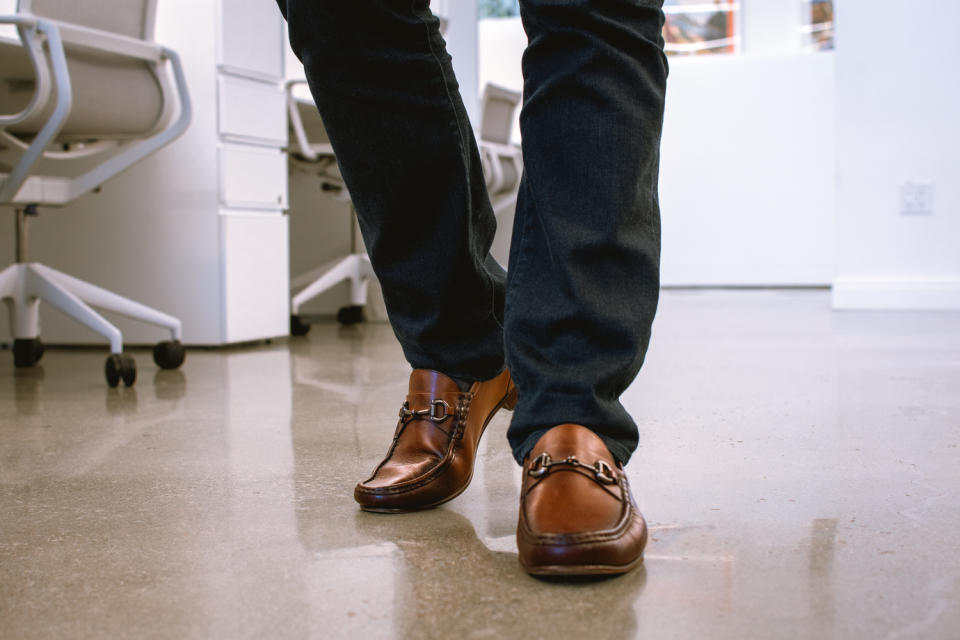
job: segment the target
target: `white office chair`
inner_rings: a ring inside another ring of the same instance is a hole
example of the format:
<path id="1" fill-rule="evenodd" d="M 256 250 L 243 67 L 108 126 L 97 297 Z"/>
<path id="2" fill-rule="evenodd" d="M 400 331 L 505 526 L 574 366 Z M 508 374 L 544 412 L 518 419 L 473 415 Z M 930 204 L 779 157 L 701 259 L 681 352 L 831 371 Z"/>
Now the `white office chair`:
<path id="1" fill-rule="evenodd" d="M 479 146 L 487 186 L 495 214 L 499 215 L 515 203 L 522 173 L 522 157 L 519 147 L 510 144 L 515 112 L 522 94 L 488 84 L 484 92 Z M 291 290 L 296 292 L 291 299 L 291 334 L 301 336 L 306 334 L 311 326 L 300 316 L 300 308 L 314 298 L 345 280 L 350 282 L 350 304 L 337 312 L 337 320 L 344 325 L 363 321 L 369 280 L 375 277 L 367 253 L 358 243 L 355 221 L 351 216 L 351 245 L 353 253 L 294 278 L 291 282 Z M 337 198 L 350 200 L 337 166 L 335 156 L 317 109 L 311 100 L 297 98 L 294 93 L 295 86 L 306 84 L 302 79 L 287 82 L 287 95 L 291 140 L 289 151 L 291 170 L 314 173 L 321 182 L 321 190 Z"/>
<path id="2" fill-rule="evenodd" d="M 359 240 L 354 215 L 350 216 L 350 239 L 351 253 L 291 279 L 291 290 L 297 292 L 292 296 L 290 330 L 292 335 L 301 336 L 306 334 L 310 327 L 300 316 L 301 307 L 317 296 L 346 280 L 350 282 L 350 304 L 338 310 L 337 318 L 340 323 L 348 325 L 363 321 L 363 310 L 367 300 L 369 280 L 375 277 L 368 255 Z M 350 197 L 339 171 L 334 153 L 318 111 L 312 100 L 298 99 L 295 95 L 295 87 L 306 84 L 304 80 L 295 80 L 287 82 L 287 95 L 291 140 L 289 151 L 291 171 L 306 171 L 318 177 L 321 191 L 334 198 L 349 202 Z"/>
<path id="3" fill-rule="evenodd" d="M 16 25 L 18 39 L 0 37 L 0 205 L 13 205 L 16 210 L 16 263 L 0 272 L 0 297 L 9 305 L 16 367 L 32 367 L 43 354 L 39 323 L 39 300 L 43 300 L 109 340 L 111 353 L 104 369 L 109 386 L 132 385 L 137 375 L 133 357 L 123 353 L 121 332 L 92 309 L 90 305 L 168 329 L 172 339 L 156 345 L 153 358 L 161 368 L 178 368 L 185 358 L 180 320 L 28 259 L 28 218 L 36 214 L 38 205 L 61 206 L 90 191 L 181 135 L 190 123 L 191 109 L 183 71 L 176 53 L 152 41 L 156 0 L 19 0 L 16 15 L 0 16 L 0 24 Z"/>
<path id="4" fill-rule="evenodd" d="M 523 170 L 522 152 L 518 145 L 511 143 L 512 134 L 516 111 L 521 102 L 522 94 L 497 85 L 488 83 L 484 89 L 481 104 L 481 119 L 478 143 L 481 155 L 487 188 L 495 214 L 498 217 L 509 208 L 515 206 Z"/>

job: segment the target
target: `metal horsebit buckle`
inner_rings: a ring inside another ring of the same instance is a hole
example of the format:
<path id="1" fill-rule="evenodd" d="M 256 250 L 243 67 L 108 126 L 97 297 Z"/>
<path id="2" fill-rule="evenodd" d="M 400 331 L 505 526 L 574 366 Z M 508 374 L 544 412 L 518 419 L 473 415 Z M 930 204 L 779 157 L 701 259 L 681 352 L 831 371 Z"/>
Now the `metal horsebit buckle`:
<path id="1" fill-rule="evenodd" d="M 440 399 L 436 399 L 431 402 L 429 409 L 415 410 L 410 410 L 408 402 L 404 402 L 400 410 L 399 415 L 401 421 L 405 422 L 409 420 L 420 418 L 428 419 L 436 423 L 442 423 L 453 415 L 452 407 L 445 401 Z"/>
<path id="2" fill-rule="evenodd" d="M 603 460 L 598 460 L 592 465 L 581 462 L 574 456 L 569 456 L 564 459 L 554 461 L 548 453 L 544 452 L 535 459 L 527 472 L 531 477 L 540 478 L 546 475 L 552 467 L 559 466 L 581 467 L 593 471 L 598 481 L 604 484 L 616 484 L 617 480 L 611 466 Z"/>

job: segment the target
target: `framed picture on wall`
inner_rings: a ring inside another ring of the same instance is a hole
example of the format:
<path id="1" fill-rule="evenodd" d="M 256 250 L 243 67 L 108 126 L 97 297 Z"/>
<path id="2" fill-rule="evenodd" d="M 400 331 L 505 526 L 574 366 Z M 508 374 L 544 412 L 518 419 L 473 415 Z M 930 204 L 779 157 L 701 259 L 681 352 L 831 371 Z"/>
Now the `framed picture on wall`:
<path id="1" fill-rule="evenodd" d="M 740 3 L 723 0 L 666 0 L 663 8 L 666 18 L 663 31 L 665 43 L 665 50 L 668 55 L 692 55 L 732 53 L 738 50 L 740 43 L 738 24 L 739 20 Z"/>
<path id="2" fill-rule="evenodd" d="M 832 50 L 834 46 L 834 5 L 833 0 L 802 0 L 801 7 L 804 21 L 800 28 L 805 48 L 814 50 Z"/>

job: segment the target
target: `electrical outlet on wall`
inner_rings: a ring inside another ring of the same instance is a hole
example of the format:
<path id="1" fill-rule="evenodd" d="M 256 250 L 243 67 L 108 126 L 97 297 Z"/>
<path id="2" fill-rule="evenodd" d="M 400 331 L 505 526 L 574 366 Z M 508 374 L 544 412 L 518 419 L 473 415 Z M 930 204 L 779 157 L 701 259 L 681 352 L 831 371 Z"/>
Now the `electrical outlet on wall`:
<path id="1" fill-rule="evenodd" d="M 900 213 L 903 215 L 931 215 L 933 212 L 933 183 L 929 180 L 913 180 L 902 183 L 900 191 Z"/>

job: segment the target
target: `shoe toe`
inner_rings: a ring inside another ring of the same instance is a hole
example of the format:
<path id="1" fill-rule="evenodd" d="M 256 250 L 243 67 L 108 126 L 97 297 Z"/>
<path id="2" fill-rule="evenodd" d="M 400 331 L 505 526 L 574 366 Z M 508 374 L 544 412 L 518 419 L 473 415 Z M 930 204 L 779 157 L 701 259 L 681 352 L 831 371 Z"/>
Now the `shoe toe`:
<path id="1" fill-rule="evenodd" d="M 640 563 L 647 538 L 646 524 L 633 501 L 623 470 L 616 463 L 604 444 L 593 432 L 579 425 L 561 425 L 550 430 L 540 440 L 525 465 L 517 537 L 520 562 L 529 573 L 536 575 L 584 575 L 625 573 Z"/>

